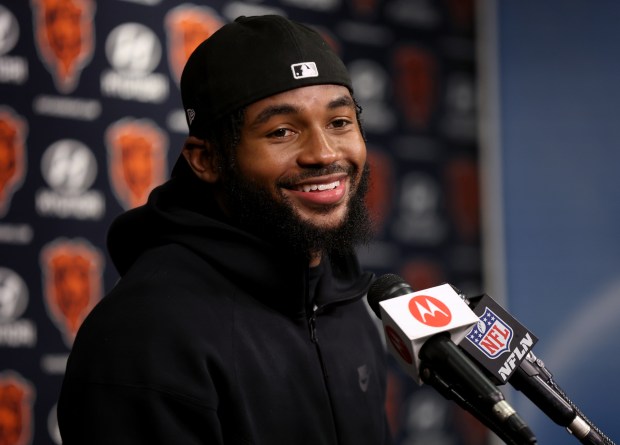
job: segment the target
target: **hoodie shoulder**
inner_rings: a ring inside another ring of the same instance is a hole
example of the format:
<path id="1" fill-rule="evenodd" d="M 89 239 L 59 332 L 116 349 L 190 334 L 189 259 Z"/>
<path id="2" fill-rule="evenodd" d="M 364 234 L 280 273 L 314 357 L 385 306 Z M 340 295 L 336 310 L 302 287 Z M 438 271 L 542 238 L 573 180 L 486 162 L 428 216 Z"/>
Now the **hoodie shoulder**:
<path id="1" fill-rule="evenodd" d="M 117 270 L 121 276 L 125 274 L 129 268 L 144 251 L 170 242 L 170 239 L 183 232 L 219 224 L 210 217 L 220 215 L 214 200 L 210 199 L 211 191 L 207 186 L 196 179 L 192 181 L 186 179 L 174 178 L 154 189 L 150 194 L 147 203 L 139 207 L 127 211 L 116 218 L 109 227 L 107 235 L 107 249 Z"/>

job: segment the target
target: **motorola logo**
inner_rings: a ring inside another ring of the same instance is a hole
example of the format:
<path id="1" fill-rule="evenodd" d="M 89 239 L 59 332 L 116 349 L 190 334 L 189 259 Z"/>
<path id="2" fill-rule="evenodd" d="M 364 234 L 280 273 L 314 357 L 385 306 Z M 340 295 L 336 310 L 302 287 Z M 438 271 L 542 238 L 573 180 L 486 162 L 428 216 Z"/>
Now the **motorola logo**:
<path id="1" fill-rule="evenodd" d="M 412 298 L 409 303 L 409 310 L 416 320 L 425 325 L 432 327 L 440 327 L 447 326 L 452 319 L 452 315 L 448 307 L 440 300 L 431 296 L 419 295 Z"/>

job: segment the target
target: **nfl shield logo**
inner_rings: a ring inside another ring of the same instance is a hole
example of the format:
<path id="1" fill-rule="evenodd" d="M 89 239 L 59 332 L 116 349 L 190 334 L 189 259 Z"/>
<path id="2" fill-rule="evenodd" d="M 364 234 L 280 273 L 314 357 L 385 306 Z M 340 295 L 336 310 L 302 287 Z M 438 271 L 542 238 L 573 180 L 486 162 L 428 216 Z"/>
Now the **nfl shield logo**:
<path id="1" fill-rule="evenodd" d="M 490 309 L 486 307 L 484 312 L 480 317 L 478 322 L 468 334 L 466 338 L 485 354 L 489 358 L 494 359 L 510 349 L 510 343 L 513 337 L 513 329 L 500 318 Z"/>

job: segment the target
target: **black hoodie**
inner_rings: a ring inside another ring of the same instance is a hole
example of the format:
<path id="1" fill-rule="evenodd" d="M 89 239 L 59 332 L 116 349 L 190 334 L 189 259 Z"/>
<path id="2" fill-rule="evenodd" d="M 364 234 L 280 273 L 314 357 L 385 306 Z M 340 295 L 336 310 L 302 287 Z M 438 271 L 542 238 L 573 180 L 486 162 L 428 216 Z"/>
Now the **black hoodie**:
<path id="1" fill-rule="evenodd" d="M 362 300 L 373 276 L 360 271 L 354 256 L 325 257 L 319 269 L 310 271 L 306 261 L 230 225 L 215 212 L 206 187 L 178 177 L 155 190 L 146 205 L 123 214 L 111 225 L 107 248 L 122 278 L 83 323 L 72 348 L 58 406 L 58 418 L 64 445 L 111 444 L 248 444 L 379 445 L 389 442 L 384 412 L 385 382 L 384 355 L 375 326 Z"/>

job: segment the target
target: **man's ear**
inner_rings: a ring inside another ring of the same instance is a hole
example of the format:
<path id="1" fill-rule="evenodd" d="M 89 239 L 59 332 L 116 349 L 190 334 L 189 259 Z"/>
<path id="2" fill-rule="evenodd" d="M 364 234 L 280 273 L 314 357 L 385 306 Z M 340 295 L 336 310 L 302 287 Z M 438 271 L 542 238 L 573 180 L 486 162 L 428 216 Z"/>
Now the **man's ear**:
<path id="1" fill-rule="evenodd" d="M 220 174 L 220 170 L 218 167 L 218 160 L 211 143 L 193 136 L 188 136 L 183 147 L 182 153 L 190 167 L 199 178 L 208 183 L 214 183 L 218 181 Z"/>

